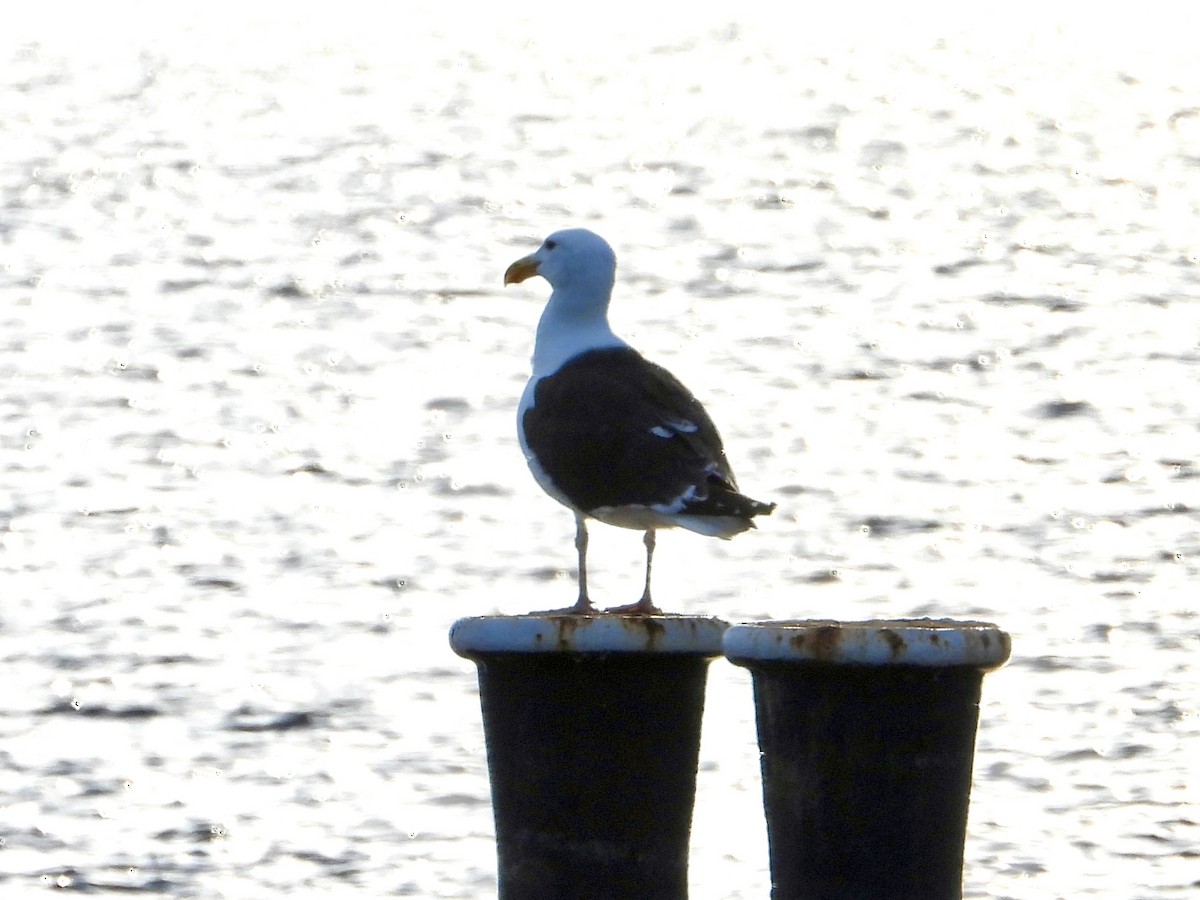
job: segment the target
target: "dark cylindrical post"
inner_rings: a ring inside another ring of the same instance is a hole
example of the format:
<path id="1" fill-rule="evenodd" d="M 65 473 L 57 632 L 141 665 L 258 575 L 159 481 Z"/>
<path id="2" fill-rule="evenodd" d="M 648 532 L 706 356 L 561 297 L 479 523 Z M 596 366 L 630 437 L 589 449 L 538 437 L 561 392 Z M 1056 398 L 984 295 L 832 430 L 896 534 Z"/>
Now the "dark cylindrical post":
<path id="1" fill-rule="evenodd" d="M 983 673 L 1004 664 L 1010 653 L 1010 637 L 992 624 L 941 620 L 904 620 L 843 623 L 824 621 L 771 622 L 730 627 L 723 646 L 728 660 L 751 669 L 754 686 L 774 900 L 959 900 L 975 738 Z"/>
<path id="2" fill-rule="evenodd" d="M 477 665 L 496 830 L 500 900 L 644 900 L 686 900 L 687 859 L 708 661 L 720 654 L 725 623 L 718 619 L 675 616 L 533 614 L 462 619 L 451 628 L 451 647 Z"/>

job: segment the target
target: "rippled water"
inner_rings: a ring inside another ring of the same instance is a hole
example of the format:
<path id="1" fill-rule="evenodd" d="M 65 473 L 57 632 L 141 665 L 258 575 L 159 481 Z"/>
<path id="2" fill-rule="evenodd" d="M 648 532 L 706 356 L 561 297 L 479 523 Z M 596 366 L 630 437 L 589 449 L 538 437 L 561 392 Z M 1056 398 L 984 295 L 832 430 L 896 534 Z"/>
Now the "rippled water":
<path id="1" fill-rule="evenodd" d="M 985 682 L 967 858 L 967 897 L 1185 897 L 1200 884 L 1200 627 L 1193 603 L 1200 553 L 1196 364 L 1200 359 L 1200 68 L 1193 49 L 1196 17 L 1055 19 L 1007 10 L 1001 23 L 847 15 L 782 21 L 750 11 L 693 10 L 687 18 L 607 4 L 595 13 L 416 8 L 383 22 L 372 7 L 209 8 L 187 23 L 153 5 L 125 1 L 79 18 L 32 10 L 14 15 L 0 44 L 0 417 L 0 586 L 0 881 L 6 896 L 40 895 L 44 886 L 195 897 L 346 896 L 486 897 L 494 894 L 494 852 L 473 670 L 449 652 L 444 633 L 457 616 L 562 605 L 572 599 L 571 519 L 528 478 L 512 428 L 544 285 L 500 288 L 503 268 L 557 226 L 585 223 L 609 237 L 621 259 L 614 325 L 706 400 L 747 492 L 781 504 L 760 530 L 728 544 L 664 533 L 656 560 L 656 598 L 667 607 L 736 619 L 936 615 L 991 619 L 1013 634 L 1014 661 Z M 696 897 L 765 898 L 769 883 L 749 684 L 741 669 L 713 664 L 694 831 L 692 876 Z M 591 562 L 597 600 L 628 603 L 640 588 L 641 545 L 635 533 L 594 528 Z"/>

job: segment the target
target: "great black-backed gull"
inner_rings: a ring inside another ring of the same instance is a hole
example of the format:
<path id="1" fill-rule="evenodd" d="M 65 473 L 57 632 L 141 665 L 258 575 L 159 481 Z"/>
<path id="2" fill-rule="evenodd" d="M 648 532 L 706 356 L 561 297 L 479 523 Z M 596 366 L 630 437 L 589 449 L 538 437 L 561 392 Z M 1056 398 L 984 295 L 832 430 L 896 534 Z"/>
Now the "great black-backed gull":
<path id="1" fill-rule="evenodd" d="M 504 274 L 505 286 L 540 274 L 553 290 L 538 325 L 530 379 L 518 407 L 519 442 L 536 481 L 551 496 L 575 513 L 579 596 L 570 612 L 587 614 L 595 611 L 588 595 L 586 570 L 587 518 L 644 532 L 646 567 L 644 592 L 638 602 L 608 612 L 646 614 L 658 612 L 651 599 L 650 581 L 656 529 L 676 526 L 725 540 L 754 526 L 752 517 L 773 512 L 775 504 L 755 501 L 739 493 L 716 427 L 695 397 L 668 371 L 648 361 L 610 329 L 607 313 L 615 278 L 616 257 L 608 243 L 590 230 L 576 228 L 554 232 L 535 252 L 514 262 Z"/>

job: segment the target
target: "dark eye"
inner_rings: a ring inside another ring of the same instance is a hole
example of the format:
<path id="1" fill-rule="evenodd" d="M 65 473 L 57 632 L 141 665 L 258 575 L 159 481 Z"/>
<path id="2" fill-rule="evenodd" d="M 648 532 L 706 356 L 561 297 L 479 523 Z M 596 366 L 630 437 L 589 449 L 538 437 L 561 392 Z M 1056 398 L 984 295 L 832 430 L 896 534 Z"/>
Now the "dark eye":
<path id="1" fill-rule="evenodd" d="M 544 243 L 547 250 L 553 250 L 557 246 L 557 242 L 548 238 Z"/>

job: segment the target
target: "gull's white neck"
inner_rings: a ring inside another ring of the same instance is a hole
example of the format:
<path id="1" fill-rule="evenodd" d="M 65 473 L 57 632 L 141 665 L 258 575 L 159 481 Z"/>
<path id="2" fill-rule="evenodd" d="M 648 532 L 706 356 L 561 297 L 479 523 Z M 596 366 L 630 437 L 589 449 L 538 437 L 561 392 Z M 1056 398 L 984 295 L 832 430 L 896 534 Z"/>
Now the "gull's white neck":
<path id="1" fill-rule="evenodd" d="M 612 332 L 607 319 L 610 288 L 592 296 L 584 296 L 571 291 L 554 290 L 539 321 L 532 363 L 534 378 L 550 374 L 571 358 L 587 350 L 630 346 Z"/>

